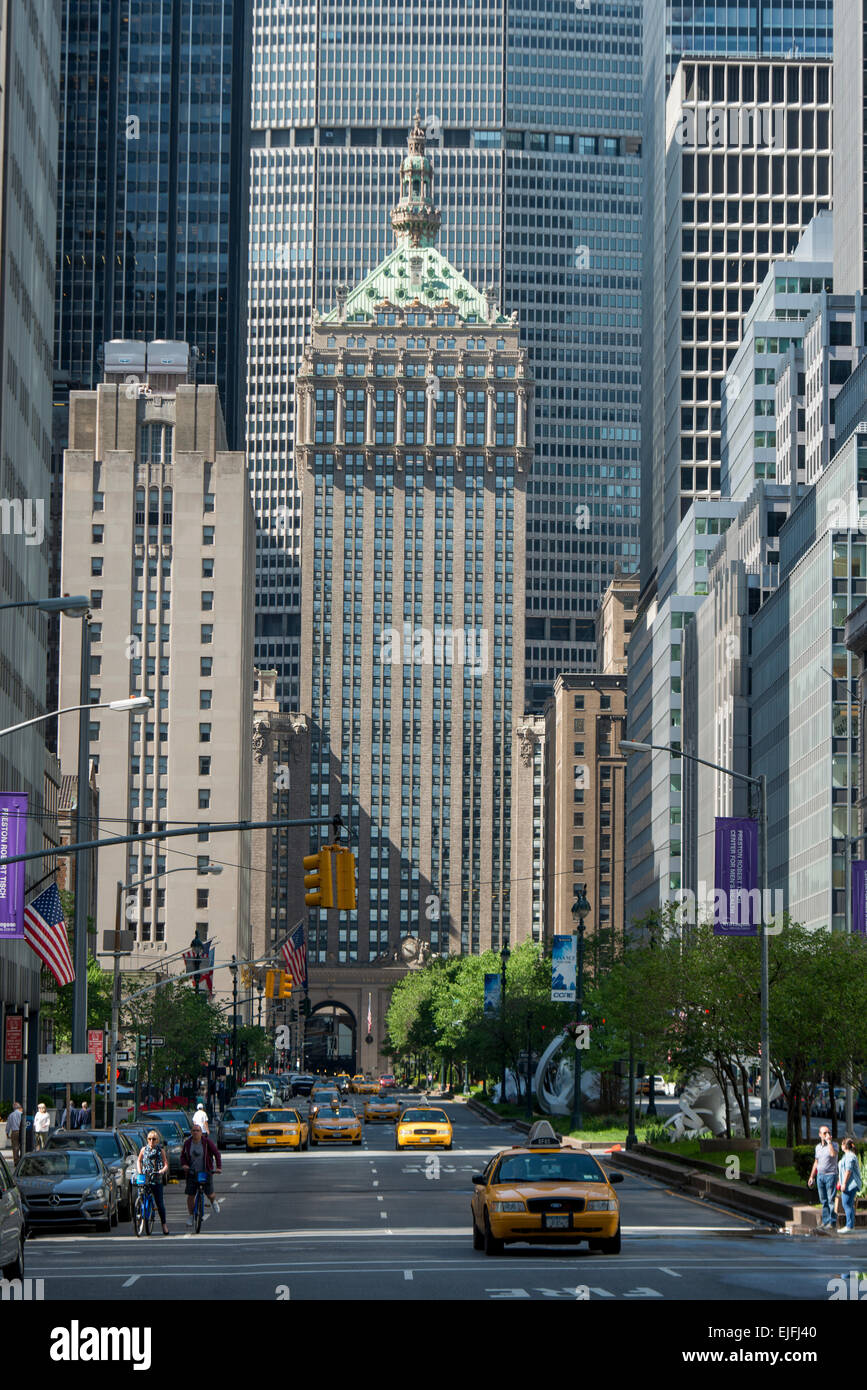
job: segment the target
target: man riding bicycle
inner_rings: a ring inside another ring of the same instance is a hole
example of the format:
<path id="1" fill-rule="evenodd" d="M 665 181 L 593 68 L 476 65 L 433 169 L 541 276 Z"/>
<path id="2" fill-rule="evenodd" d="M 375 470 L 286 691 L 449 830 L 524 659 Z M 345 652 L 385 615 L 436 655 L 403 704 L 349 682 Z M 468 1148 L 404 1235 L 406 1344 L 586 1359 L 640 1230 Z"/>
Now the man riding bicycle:
<path id="1" fill-rule="evenodd" d="M 203 1134 L 199 1125 L 193 1124 L 191 1134 L 184 1143 L 181 1158 L 181 1166 L 186 1176 L 186 1191 L 189 1216 L 187 1226 L 192 1227 L 194 1223 L 193 1216 L 195 1198 L 198 1190 L 198 1174 L 202 1172 L 208 1174 L 204 1191 L 210 1202 L 212 1211 L 219 1215 L 220 1206 L 213 1196 L 213 1171 L 221 1172 L 221 1157 L 217 1147 L 208 1136 Z"/>
<path id="2" fill-rule="evenodd" d="M 147 1145 L 140 1150 L 137 1159 L 137 1172 L 144 1175 L 150 1186 L 155 1205 L 160 1216 L 163 1234 L 169 1236 L 163 1193 L 163 1183 L 169 1170 L 168 1160 L 163 1151 L 158 1132 L 152 1130 L 147 1135 Z"/>

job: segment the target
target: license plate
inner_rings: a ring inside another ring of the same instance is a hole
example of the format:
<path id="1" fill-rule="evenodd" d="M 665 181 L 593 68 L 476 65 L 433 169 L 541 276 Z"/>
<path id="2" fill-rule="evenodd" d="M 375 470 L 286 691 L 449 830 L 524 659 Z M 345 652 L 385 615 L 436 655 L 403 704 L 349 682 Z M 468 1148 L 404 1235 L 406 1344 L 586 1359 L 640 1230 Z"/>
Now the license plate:
<path id="1" fill-rule="evenodd" d="M 275 1138 L 267 1138 L 267 1143 L 271 1145 L 276 1144 L 276 1141 L 277 1142 Z"/>
<path id="2" fill-rule="evenodd" d="M 570 1219 L 568 1214 L 561 1215 L 557 1214 L 543 1214 L 543 1226 L 547 1229 L 568 1229 L 569 1225 Z"/>

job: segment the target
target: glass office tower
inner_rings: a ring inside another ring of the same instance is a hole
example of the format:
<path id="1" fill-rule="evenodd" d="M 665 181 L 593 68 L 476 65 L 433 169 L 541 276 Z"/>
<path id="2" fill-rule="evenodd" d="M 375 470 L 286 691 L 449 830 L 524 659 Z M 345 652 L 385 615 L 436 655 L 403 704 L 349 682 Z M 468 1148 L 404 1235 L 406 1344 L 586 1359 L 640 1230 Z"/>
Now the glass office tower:
<path id="1" fill-rule="evenodd" d="M 249 293 L 248 449 L 253 497 L 259 521 L 257 663 L 278 669 L 281 700 L 298 701 L 300 636 L 300 496 L 292 476 L 295 373 L 313 325 L 313 305 L 334 306 L 340 284 L 356 284 L 388 253 L 395 170 L 418 99 L 441 203 L 450 212 L 440 240 L 443 254 L 477 286 L 494 286 L 498 305 L 517 311 L 536 386 L 536 461 L 527 496 L 527 703 L 539 709 L 558 672 L 594 667 L 596 607 L 615 570 L 637 567 L 641 4 L 635 0 L 586 7 L 571 0 L 534 0 L 519 6 L 500 0 L 445 0 L 435 7 L 405 0 L 362 0 L 350 6 L 331 0 L 258 0 L 254 8 Z"/>
<path id="2" fill-rule="evenodd" d="M 822 57 L 831 55 L 833 39 L 833 0 L 806 0 L 798 5 L 760 0 L 729 0 L 725 3 L 675 3 L 671 0 L 649 0 L 644 7 L 643 118 L 642 364 L 641 449 L 641 578 L 643 590 L 655 575 L 667 539 L 664 535 L 663 502 L 665 383 L 664 379 L 665 211 L 665 115 L 667 94 L 680 57 L 688 54 Z M 717 402 L 727 363 L 722 363 L 713 382 Z M 707 496 L 719 495 L 719 489 L 708 488 Z"/>
<path id="3" fill-rule="evenodd" d="M 95 389 L 102 377 L 99 353 L 108 339 L 183 340 L 198 349 L 197 380 L 219 386 L 230 448 L 243 438 L 243 299 L 246 280 L 246 256 L 248 81 L 248 0 L 63 0 L 55 344 L 55 402 L 62 409 L 54 435 L 60 448 L 69 389 Z"/>

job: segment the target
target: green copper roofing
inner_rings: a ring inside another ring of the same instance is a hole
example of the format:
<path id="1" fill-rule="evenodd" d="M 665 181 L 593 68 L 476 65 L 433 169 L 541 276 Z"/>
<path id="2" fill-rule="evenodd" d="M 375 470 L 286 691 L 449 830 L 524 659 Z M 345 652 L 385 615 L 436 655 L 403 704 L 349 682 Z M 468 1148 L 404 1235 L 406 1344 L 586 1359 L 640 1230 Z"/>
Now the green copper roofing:
<path id="1" fill-rule="evenodd" d="M 386 302 L 398 307 L 411 308 L 417 301 L 420 307 L 440 309 L 446 301 L 463 321 L 472 316 L 480 323 L 507 323 L 507 319 L 498 312 L 490 320 L 487 296 L 479 291 L 432 245 L 440 226 L 440 212 L 434 206 L 432 194 L 432 164 L 425 152 L 425 135 L 418 110 L 408 137 L 408 153 L 402 160 L 399 175 L 399 201 L 390 214 L 398 244 L 395 250 L 357 286 L 347 293 L 343 315 L 339 305 L 319 321 L 325 323 L 353 320 L 362 313 L 368 320 L 374 317 L 376 306 Z"/>
<path id="2" fill-rule="evenodd" d="M 370 319 L 375 313 L 375 306 L 384 301 L 405 308 L 410 308 L 417 299 L 424 308 L 438 308 L 447 300 L 462 320 L 474 315 L 479 323 L 489 323 L 486 296 L 474 287 L 435 247 L 408 247 L 400 245 L 358 285 L 348 293 L 345 314 L 347 321 L 362 313 Z M 340 320 L 339 308 L 335 308 L 321 319 L 322 323 L 334 323 Z M 507 319 L 498 312 L 492 322 L 507 323 Z"/>

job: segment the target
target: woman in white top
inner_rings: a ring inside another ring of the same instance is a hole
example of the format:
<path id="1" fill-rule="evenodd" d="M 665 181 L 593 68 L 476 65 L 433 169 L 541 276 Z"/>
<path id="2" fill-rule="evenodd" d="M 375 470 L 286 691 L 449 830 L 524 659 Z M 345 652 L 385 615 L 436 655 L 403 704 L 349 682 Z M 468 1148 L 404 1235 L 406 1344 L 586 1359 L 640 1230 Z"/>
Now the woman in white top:
<path id="1" fill-rule="evenodd" d="M 47 1134 L 51 1127 L 51 1117 L 44 1102 L 39 1102 L 34 1117 L 33 1124 L 36 1146 L 39 1150 L 45 1147 Z"/>

